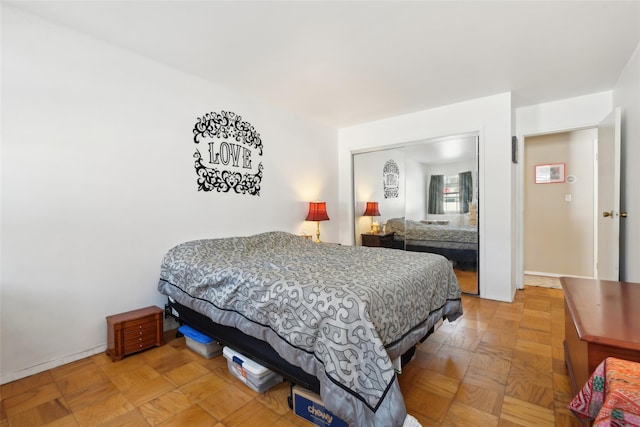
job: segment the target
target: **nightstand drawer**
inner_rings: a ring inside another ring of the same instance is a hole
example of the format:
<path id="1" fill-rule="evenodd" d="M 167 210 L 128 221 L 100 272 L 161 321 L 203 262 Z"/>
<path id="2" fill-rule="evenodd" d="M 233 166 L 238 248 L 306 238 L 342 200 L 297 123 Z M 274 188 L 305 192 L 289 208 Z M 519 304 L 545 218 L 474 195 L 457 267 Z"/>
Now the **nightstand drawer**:
<path id="1" fill-rule="evenodd" d="M 367 233 L 361 234 L 362 246 L 377 247 L 393 248 L 394 238 L 395 231 L 390 233 L 381 233 L 375 234 Z"/>
<path id="2" fill-rule="evenodd" d="M 155 342 L 156 336 L 154 331 L 153 333 L 149 333 L 140 335 L 130 335 L 125 337 L 123 341 L 125 346 L 138 343 L 145 341 L 145 342 L 151 340 Z"/>
<path id="3" fill-rule="evenodd" d="M 139 321 L 132 322 L 128 322 L 123 325 L 123 330 L 125 337 L 129 334 L 138 334 L 144 332 L 155 331 L 156 327 L 156 319 L 148 319 L 142 323 Z"/>
<path id="4" fill-rule="evenodd" d="M 150 335 L 145 337 L 141 337 L 138 339 L 126 340 L 124 343 L 124 355 L 130 354 L 134 352 L 143 350 L 156 346 L 156 340 L 154 335 Z"/>
<path id="5" fill-rule="evenodd" d="M 128 341 L 137 340 L 143 337 L 151 337 L 155 339 L 156 335 L 156 329 L 155 324 L 153 327 L 149 327 L 142 329 L 131 331 L 125 332 L 123 335 L 123 339 L 126 344 Z"/>

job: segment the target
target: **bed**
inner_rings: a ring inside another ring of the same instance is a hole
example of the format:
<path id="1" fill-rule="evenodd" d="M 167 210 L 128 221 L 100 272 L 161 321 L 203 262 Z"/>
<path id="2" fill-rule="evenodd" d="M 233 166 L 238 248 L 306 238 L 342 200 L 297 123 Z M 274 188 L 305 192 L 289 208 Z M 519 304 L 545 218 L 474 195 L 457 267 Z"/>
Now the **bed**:
<path id="1" fill-rule="evenodd" d="M 478 231 L 476 226 L 441 224 L 436 222 L 428 223 L 400 218 L 391 218 L 385 224 L 386 233 L 394 232 L 394 248 L 411 251 L 426 252 L 439 254 L 457 263 L 462 269 L 476 269 L 477 265 L 478 245 Z"/>
<path id="2" fill-rule="evenodd" d="M 252 236 L 201 240 L 183 243 L 169 250 L 163 260 L 158 288 L 166 296 L 179 319 L 202 332 L 211 334 L 223 343 L 277 371 L 294 384 L 319 391 L 327 408 L 352 426 L 402 426 L 407 414 L 392 361 L 415 349 L 416 344 L 426 337 L 440 319 L 454 320 L 462 314 L 460 289 L 450 264 L 446 259 L 438 255 L 332 244 L 318 244 L 286 232 L 270 232 Z"/>

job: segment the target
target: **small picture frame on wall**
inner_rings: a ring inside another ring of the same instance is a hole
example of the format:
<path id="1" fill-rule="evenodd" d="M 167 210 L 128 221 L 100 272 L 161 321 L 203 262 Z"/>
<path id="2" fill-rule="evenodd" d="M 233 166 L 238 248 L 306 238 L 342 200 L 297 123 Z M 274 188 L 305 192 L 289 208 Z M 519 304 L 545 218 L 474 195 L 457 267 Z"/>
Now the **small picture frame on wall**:
<path id="1" fill-rule="evenodd" d="M 565 163 L 554 163 L 550 164 L 543 164 L 535 166 L 535 183 L 538 184 L 561 183 L 565 183 Z"/>

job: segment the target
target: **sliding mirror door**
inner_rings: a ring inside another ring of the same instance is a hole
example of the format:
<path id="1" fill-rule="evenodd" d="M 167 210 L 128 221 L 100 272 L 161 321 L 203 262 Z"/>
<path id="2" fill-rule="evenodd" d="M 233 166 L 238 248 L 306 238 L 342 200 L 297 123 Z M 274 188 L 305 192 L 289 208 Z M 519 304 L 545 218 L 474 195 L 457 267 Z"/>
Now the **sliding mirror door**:
<path id="1" fill-rule="evenodd" d="M 476 134 L 470 134 L 415 142 L 387 149 L 353 154 L 355 239 L 356 245 L 377 246 L 414 251 L 437 253 L 448 258 L 451 262 L 463 292 L 471 294 L 479 294 L 478 273 L 478 138 Z"/>

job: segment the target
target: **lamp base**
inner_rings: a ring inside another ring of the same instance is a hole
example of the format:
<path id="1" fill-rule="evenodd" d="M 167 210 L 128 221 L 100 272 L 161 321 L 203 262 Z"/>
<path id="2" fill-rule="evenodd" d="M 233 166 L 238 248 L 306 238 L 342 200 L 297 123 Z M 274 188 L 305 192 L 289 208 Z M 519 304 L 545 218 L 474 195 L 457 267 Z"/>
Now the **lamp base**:
<path id="1" fill-rule="evenodd" d="M 320 236 L 320 222 L 318 221 L 316 221 L 317 225 L 316 238 L 315 242 L 317 243 L 321 243 Z"/>
<path id="2" fill-rule="evenodd" d="M 379 227 L 378 223 L 374 223 L 373 219 L 373 215 L 371 218 L 370 233 L 371 234 L 378 234 L 379 232 Z"/>

